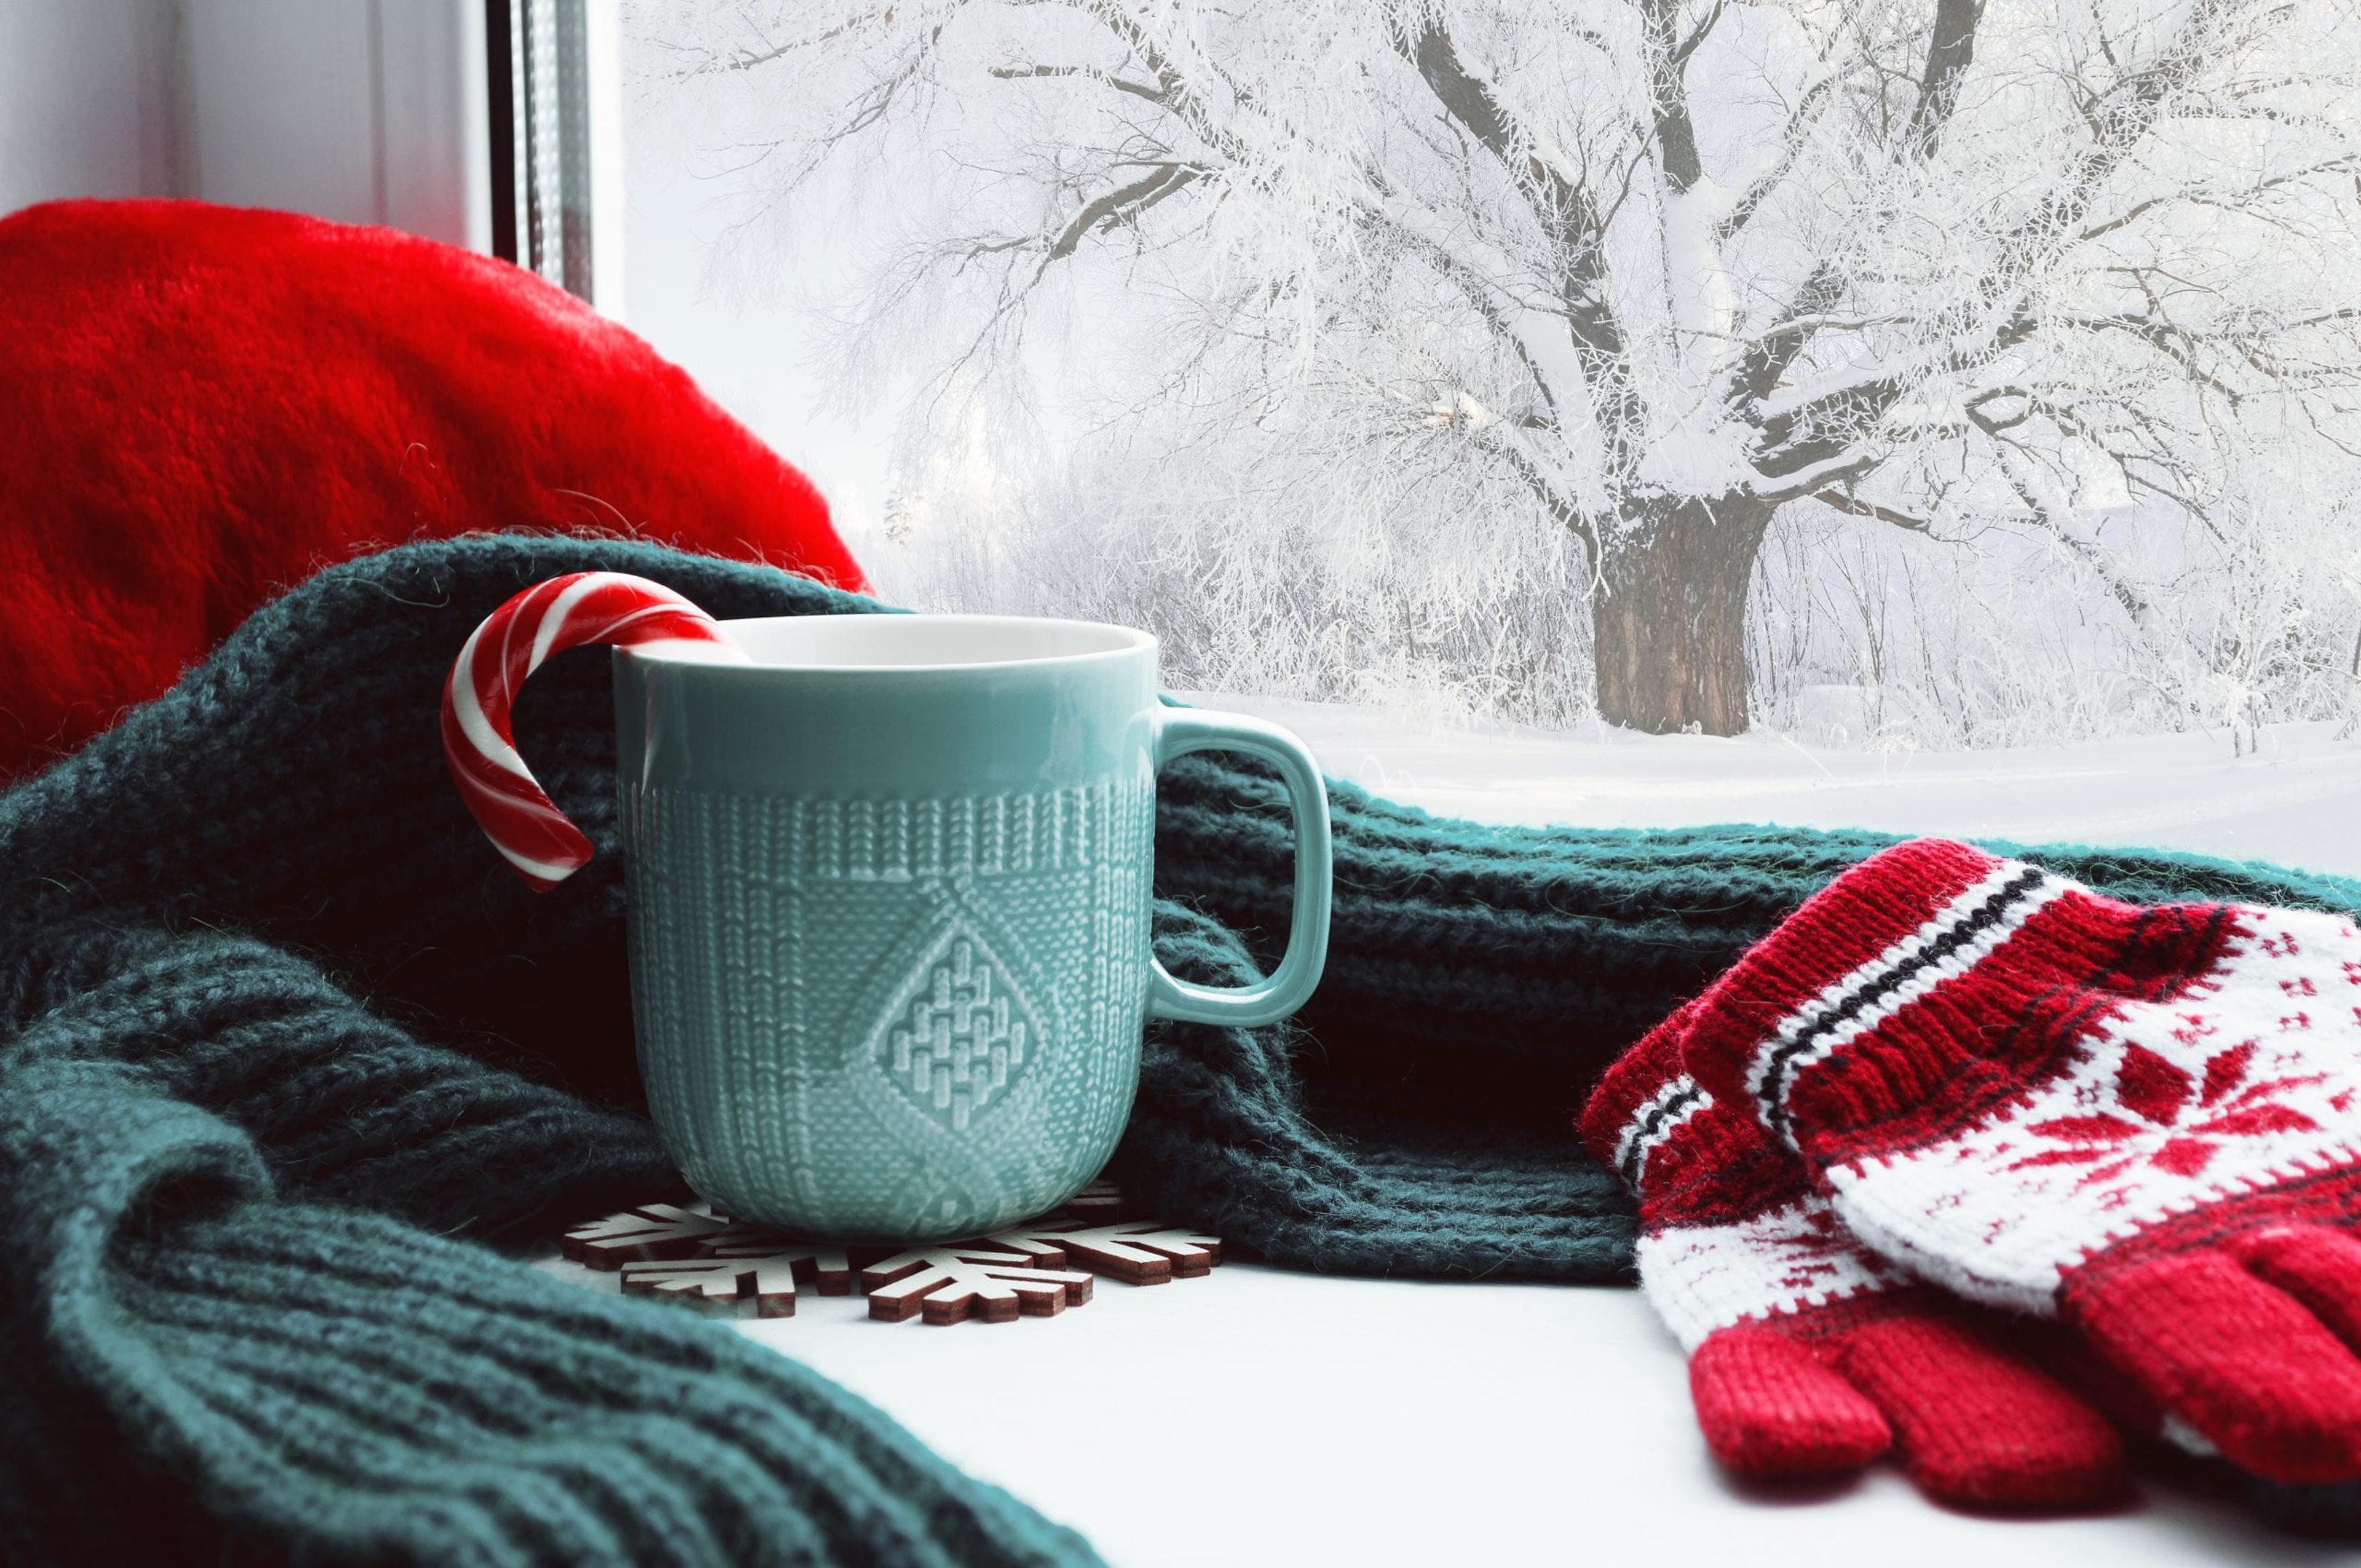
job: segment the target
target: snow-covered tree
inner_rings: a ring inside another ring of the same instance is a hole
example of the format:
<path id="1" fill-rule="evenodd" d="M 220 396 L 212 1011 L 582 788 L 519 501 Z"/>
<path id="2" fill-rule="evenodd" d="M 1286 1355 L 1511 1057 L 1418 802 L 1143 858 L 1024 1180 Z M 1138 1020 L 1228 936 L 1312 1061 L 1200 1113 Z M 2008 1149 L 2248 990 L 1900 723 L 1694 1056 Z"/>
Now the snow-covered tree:
<path id="1" fill-rule="evenodd" d="M 1588 577 L 1567 587 L 1565 616 L 1589 614 L 1601 715 L 1645 729 L 1737 733 L 1749 722 L 1745 618 L 1757 554 L 1780 507 L 1809 500 L 1877 527 L 1968 540 L 1992 523 L 2037 533 L 2099 584 L 2136 630 L 2156 612 L 2096 520 L 2137 507 L 2203 524 L 2237 453 L 2361 446 L 2361 18 L 2347 0 L 966 0 L 650 3 L 635 17 L 660 81 L 695 100 L 751 167 L 741 260 L 807 222 L 812 191 L 865 187 L 901 236 L 862 303 L 878 345 L 919 345 L 938 392 L 1024 361 L 1027 330 L 1084 269 L 1113 333 L 1148 364 L 1170 407 L 1309 422 L 1315 460 L 1450 477 L 1463 499 L 1450 548 L 1477 548 L 1501 517 L 1540 515 L 1580 542 Z"/>

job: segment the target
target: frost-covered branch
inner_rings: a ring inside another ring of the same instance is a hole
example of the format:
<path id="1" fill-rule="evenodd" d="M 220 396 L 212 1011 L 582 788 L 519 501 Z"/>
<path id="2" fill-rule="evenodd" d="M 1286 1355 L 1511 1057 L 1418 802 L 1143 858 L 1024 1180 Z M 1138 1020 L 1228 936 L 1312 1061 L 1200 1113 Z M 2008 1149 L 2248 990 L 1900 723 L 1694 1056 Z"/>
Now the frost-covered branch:
<path id="1" fill-rule="evenodd" d="M 1071 256 L 1089 234 L 1102 227 L 1136 220 L 1153 207 L 1202 177 L 1203 169 L 1173 162 L 1152 165 L 1149 174 L 1119 188 L 1105 192 L 1085 204 L 1048 243 L 1043 258 L 1044 267 Z"/>
<path id="2" fill-rule="evenodd" d="M 1430 23 L 1413 37 L 1396 35 L 1396 45 L 1412 63 L 1446 115 L 1502 167 L 1529 203 L 1546 243 L 1557 284 L 1557 308 L 1579 357 L 1579 372 L 1599 411 L 1598 425 L 1616 467 L 1631 466 L 1630 440 L 1646 422 L 1641 394 L 1632 374 L 1628 339 L 1611 302 L 1602 224 L 1588 192 L 1539 153 L 1531 137 L 1510 116 L 1487 84 L 1466 70 L 1449 34 Z M 1541 359 L 1531 341 L 1519 334 L 1517 350 L 1532 364 Z"/>
<path id="3" fill-rule="evenodd" d="M 1021 67 L 1007 66 L 992 68 L 988 74 L 1001 80 L 1045 79 L 1079 77 L 1092 81 L 1116 92 L 1128 93 L 1160 105 L 1167 102 L 1164 88 L 1129 81 L 1113 72 L 1089 67 L 1037 63 Z"/>
<path id="4" fill-rule="evenodd" d="M 1935 15 L 1929 32 L 1927 60 L 1905 138 L 1910 148 L 1920 159 L 1932 158 L 1938 150 L 1943 130 L 1951 116 L 1964 78 L 1973 60 L 1976 37 L 1989 0 L 1937 0 Z"/>
<path id="5" fill-rule="evenodd" d="M 1883 522 L 1916 533 L 1932 535 L 1934 530 L 1931 521 L 1868 500 L 1841 487 L 1830 486 L 1810 492 L 1810 498 L 1838 511 Z"/>

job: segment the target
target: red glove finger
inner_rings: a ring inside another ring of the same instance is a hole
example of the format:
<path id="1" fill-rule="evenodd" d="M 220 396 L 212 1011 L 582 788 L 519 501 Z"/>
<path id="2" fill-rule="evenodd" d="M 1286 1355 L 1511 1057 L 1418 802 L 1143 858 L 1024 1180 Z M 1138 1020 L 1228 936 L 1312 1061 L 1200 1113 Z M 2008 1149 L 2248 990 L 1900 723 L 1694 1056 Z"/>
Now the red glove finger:
<path id="1" fill-rule="evenodd" d="M 1923 1289 L 1901 1292 L 1913 1305 L 1845 1334 L 1835 1351 L 1844 1375 L 1891 1419 L 1905 1469 L 1927 1495 L 1957 1506 L 1999 1508 L 2070 1508 L 2109 1499 L 2124 1488 L 2124 1453 L 2119 1436 L 2102 1416 L 2030 1359 L 2010 1348 L 1992 1315 L 1949 1303 Z"/>
<path id="2" fill-rule="evenodd" d="M 1894 1431 L 1878 1407 L 1825 1363 L 1812 1344 L 1777 1327 L 1748 1324 L 1716 1332 L 1699 1343 L 1689 1358 L 1690 1388 L 1699 1427 L 1714 1459 L 1736 1474 L 1763 1481 L 1804 1481 L 1849 1475 L 1891 1450 Z"/>
<path id="3" fill-rule="evenodd" d="M 2132 1375 L 2168 1413 L 2202 1436 L 2234 1465 L 2282 1483 L 2334 1483 L 2361 1475 L 2361 1361 L 2298 1299 L 2251 1273 L 2227 1250 L 2180 1251 L 2122 1269 L 2088 1270 L 2066 1288 L 2065 1320 L 2086 1338 L 2094 1352 Z M 2347 1298 L 2361 1286 L 2356 1277 L 2343 1282 Z"/>

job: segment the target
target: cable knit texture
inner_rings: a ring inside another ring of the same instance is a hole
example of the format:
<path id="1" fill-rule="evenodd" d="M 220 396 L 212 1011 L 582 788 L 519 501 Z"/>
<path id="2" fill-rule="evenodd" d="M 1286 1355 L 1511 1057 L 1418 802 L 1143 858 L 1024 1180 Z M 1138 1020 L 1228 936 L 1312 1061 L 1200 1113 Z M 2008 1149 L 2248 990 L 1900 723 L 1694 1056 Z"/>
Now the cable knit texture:
<path id="1" fill-rule="evenodd" d="M 1070 1563 L 1094 1560 L 1079 1539 L 945 1466 L 861 1400 L 716 1325 L 553 1281 L 500 1255 L 497 1244 L 612 1203 L 660 1195 L 676 1179 L 641 1113 L 629 1029 L 606 661 L 588 652 L 560 656 L 521 699 L 520 749 L 600 853 L 555 894 L 530 893 L 487 847 L 445 777 L 434 726 L 439 682 L 468 630 L 518 588 L 560 572 L 619 569 L 668 583 L 718 616 L 871 611 L 874 604 L 779 572 L 611 540 L 500 537 L 420 543 L 332 568 L 252 617 L 211 659 L 71 760 L 0 796 L 0 1212 L 12 1264 L 0 1277 L 0 1562 Z M 1336 785 L 1336 941 L 1319 998 L 1293 1026 L 1242 1031 L 1166 1024 L 1152 1032 L 1120 1173 L 1161 1211 L 1285 1264 L 1352 1270 L 1599 1280 L 1628 1270 L 1634 1227 L 1625 1201 L 1564 1129 L 1596 1069 L 1880 838 L 1737 828 L 1668 834 L 1480 828 L 1433 819 Z M 1290 896 L 1283 800 L 1257 770 L 1199 757 L 1168 770 L 1159 799 L 1158 948 L 1178 973 L 1229 982 L 1269 959 Z M 2117 894 L 2354 907 L 2349 884 L 2176 856 L 2055 851 L 2046 863 Z"/>

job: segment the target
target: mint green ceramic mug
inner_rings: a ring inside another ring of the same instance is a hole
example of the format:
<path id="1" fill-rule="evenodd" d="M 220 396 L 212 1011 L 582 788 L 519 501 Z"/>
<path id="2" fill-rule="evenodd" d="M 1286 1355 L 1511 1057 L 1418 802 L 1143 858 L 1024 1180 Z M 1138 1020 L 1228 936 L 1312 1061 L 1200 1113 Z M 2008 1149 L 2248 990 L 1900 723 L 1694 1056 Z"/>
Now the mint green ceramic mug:
<path id="1" fill-rule="evenodd" d="M 856 615 L 720 622 L 751 663 L 719 663 L 695 644 L 666 642 L 614 650 L 620 816 L 628 864 L 631 970 L 640 1064 L 657 1128 L 691 1184 L 727 1212 L 815 1236 L 914 1240 L 975 1234 L 1054 1207 L 1093 1179 L 1116 1146 L 1135 1095 L 1144 1022 L 1153 1016 L 1250 1026 L 1280 1019 L 1309 997 L 1325 960 L 1332 847 L 1318 766 L 1296 737 L 1257 718 L 1160 705 L 1154 638 L 1120 626 L 1016 617 Z M 1277 766 L 1291 799 L 1296 866 L 1290 945 L 1273 974 L 1245 990 L 1206 989 L 1167 974 L 1148 950 L 1156 771 L 1173 756 L 1209 748 L 1249 752 Z"/>

